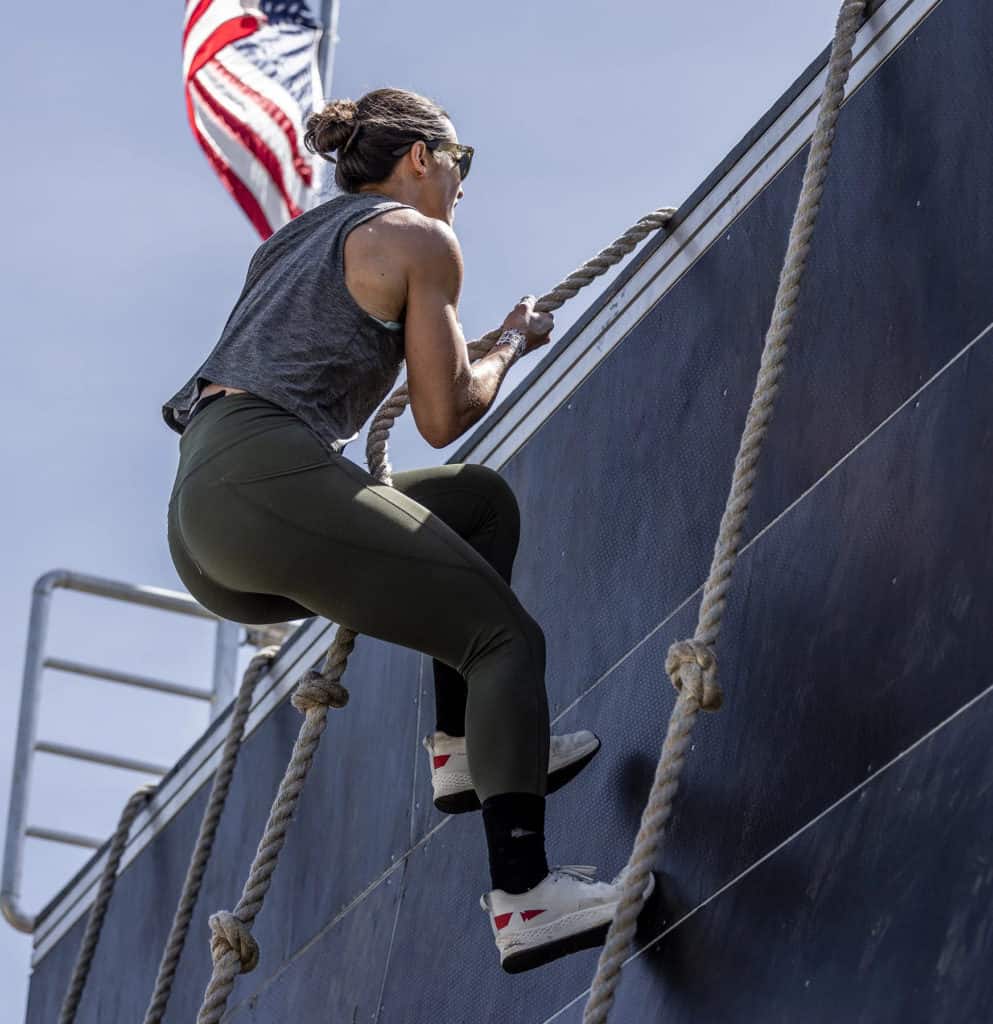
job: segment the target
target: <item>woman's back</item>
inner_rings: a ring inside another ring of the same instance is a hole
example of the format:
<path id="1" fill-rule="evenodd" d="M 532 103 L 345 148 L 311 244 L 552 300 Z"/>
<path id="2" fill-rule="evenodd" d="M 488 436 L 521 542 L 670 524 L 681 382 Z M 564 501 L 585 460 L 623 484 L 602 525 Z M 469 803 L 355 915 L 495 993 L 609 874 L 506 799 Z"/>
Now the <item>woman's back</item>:
<path id="1" fill-rule="evenodd" d="M 208 381 L 246 390 L 272 402 L 301 418 L 329 450 L 341 451 L 395 384 L 404 356 L 403 323 L 380 320 L 361 306 L 346 284 L 344 252 L 350 230 L 387 210 L 414 208 L 376 192 L 342 193 L 289 222 L 256 250 L 248 269 L 245 284 L 215 347 L 185 385 L 161 409 L 166 423 L 179 434 L 185 430 L 191 408 Z M 362 268 L 348 267 L 353 280 L 362 280 Z"/>

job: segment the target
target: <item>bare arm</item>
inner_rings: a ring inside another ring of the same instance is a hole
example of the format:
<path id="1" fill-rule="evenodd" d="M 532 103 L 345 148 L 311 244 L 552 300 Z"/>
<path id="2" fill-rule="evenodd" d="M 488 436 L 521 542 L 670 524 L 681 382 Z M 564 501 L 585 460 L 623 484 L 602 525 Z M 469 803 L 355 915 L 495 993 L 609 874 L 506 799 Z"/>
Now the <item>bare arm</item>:
<path id="1" fill-rule="evenodd" d="M 434 448 L 442 448 L 459 438 L 477 422 L 491 406 L 514 356 L 511 346 L 500 346 L 473 364 L 469 363 L 465 340 L 457 316 L 457 307 L 463 279 L 463 264 L 461 250 L 455 232 L 444 222 L 431 219 L 423 223 L 407 266 L 407 290 L 405 350 L 410 408 L 419 432 Z"/>

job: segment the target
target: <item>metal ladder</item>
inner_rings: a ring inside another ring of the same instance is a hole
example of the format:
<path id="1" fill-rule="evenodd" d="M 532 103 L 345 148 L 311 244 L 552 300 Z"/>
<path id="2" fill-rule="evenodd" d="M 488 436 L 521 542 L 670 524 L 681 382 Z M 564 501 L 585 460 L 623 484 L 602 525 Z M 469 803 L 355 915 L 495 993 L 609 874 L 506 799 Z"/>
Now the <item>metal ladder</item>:
<path id="1" fill-rule="evenodd" d="M 218 617 L 186 593 L 117 581 L 57 568 L 40 576 L 33 587 L 3 863 L 0 911 L 14 928 L 31 934 L 38 915 L 26 913 L 19 905 L 25 839 L 30 838 L 94 849 L 100 848 L 106 840 L 25 823 L 34 755 L 39 752 L 163 777 L 170 768 L 105 752 L 37 739 L 37 725 L 42 673 L 47 668 L 210 703 L 211 722 L 233 700 L 239 647 L 247 643 L 258 647 L 281 642 L 295 627 L 295 622 L 248 627 Z M 57 587 L 216 622 L 212 685 L 208 690 L 45 655 L 51 600 Z"/>

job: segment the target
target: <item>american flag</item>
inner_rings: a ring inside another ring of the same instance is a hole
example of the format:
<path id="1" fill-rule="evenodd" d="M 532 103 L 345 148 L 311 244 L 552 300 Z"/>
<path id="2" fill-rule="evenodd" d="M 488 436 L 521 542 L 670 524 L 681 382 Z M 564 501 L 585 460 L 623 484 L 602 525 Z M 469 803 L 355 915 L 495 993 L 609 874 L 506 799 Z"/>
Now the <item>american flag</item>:
<path id="1" fill-rule="evenodd" d="M 316 160 L 303 146 L 303 123 L 316 104 L 324 104 L 317 52 L 323 30 L 302 0 L 186 0 L 183 38 L 183 70 L 188 116 L 195 136 L 222 182 L 264 238 L 317 202 L 321 175 Z"/>

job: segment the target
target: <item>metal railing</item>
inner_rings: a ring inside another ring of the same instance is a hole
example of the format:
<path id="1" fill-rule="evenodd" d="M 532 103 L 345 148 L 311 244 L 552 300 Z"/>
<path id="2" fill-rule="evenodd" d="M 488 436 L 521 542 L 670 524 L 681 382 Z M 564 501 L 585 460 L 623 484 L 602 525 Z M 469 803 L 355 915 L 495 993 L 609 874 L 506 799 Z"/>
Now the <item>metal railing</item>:
<path id="1" fill-rule="evenodd" d="M 258 645 L 282 641 L 294 624 L 245 627 L 217 616 L 185 593 L 116 581 L 56 568 L 40 576 L 33 586 L 3 863 L 0 911 L 13 928 L 29 933 L 34 931 L 36 916 L 25 912 L 19 905 L 25 838 L 31 838 L 94 849 L 101 847 L 105 840 L 25 823 L 34 754 L 40 752 L 160 777 L 168 773 L 169 767 L 123 756 L 37 739 L 42 672 L 47 668 L 210 703 L 211 721 L 226 707 L 234 695 L 238 648 L 243 642 Z M 211 690 L 202 689 L 44 654 L 52 594 L 58 587 L 217 622 Z"/>

